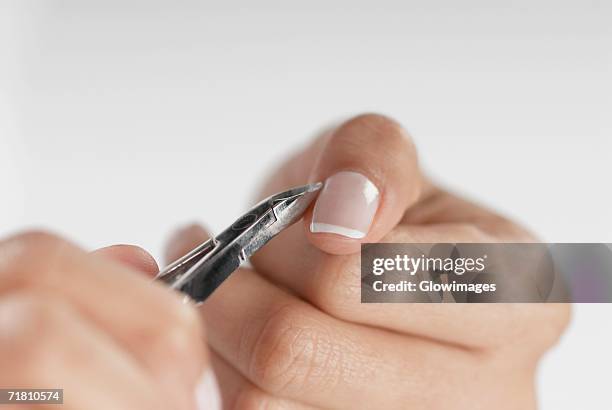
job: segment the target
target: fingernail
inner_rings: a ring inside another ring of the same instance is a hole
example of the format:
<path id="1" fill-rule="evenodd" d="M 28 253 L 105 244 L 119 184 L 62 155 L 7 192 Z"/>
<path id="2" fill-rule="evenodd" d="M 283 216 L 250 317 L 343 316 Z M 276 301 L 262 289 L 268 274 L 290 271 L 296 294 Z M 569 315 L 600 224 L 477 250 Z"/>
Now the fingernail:
<path id="1" fill-rule="evenodd" d="M 359 239 L 365 237 L 369 230 L 377 210 L 379 199 L 379 192 L 376 186 L 366 177 L 360 173 L 349 171 L 343 171 L 333 175 L 327 179 L 315 205 L 310 230 L 314 233 L 332 233 L 355 239 Z"/>
<path id="2" fill-rule="evenodd" d="M 198 410 L 221 410 L 222 406 L 221 398 L 217 382 L 214 374 L 211 369 L 207 369 L 196 386 L 195 395 L 197 407 Z"/>

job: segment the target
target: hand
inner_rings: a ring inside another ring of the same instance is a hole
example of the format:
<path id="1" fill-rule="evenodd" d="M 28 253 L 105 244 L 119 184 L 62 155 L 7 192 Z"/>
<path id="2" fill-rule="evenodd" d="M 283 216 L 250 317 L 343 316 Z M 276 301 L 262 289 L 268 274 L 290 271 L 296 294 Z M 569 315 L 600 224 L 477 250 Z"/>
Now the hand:
<path id="1" fill-rule="evenodd" d="M 229 409 L 257 408 L 438 409 L 527 409 L 535 407 L 534 374 L 539 356 L 556 341 L 569 320 L 569 305 L 539 304 L 360 304 L 360 242 L 519 242 L 535 240 L 527 231 L 495 213 L 442 190 L 428 181 L 419 171 L 415 149 L 407 133 L 395 122 L 379 115 L 365 115 L 353 119 L 316 140 L 308 149 L 286 162 L 267 183 L 261 196 L 311 181 L 328 180 L 312 211 L 306 214 L 304 226 L 297 224 L 278 236 L 252 258 L 253 269 L 239 269 L 200 308 L 208 326 L 208 339 L 225 406 Z M 173 260 L 207 238 L 206 232 L 194 225 L 178 235 L 168 252 Z"/>
<path id="2" fill-rule="evenodd" d="M 7 388 L 64 388 L 64 403 L 62 409 L 133 409 L 152 410 L 214 408 L 214 379 L 209 369 L 201 321 L 194 307 L 183 303 L 182 296 L 150 280 L 157 271 L 157 265 L 150 255 L 138 248 L 129 246 L 114 246 L 89 254 L 61 239 L 47 233 L 25 233 L 0 242 L 0 386 Z"/>

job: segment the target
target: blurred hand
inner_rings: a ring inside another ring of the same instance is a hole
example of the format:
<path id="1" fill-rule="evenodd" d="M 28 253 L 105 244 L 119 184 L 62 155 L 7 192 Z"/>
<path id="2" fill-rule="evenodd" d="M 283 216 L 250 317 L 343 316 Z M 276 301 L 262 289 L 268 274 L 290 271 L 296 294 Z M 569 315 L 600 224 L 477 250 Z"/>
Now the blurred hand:
<path id="1" fill-rule="evenodd" d="M 61 239 L 47 233 L 25 233 L 0 242 L 0 388 L 64 388 L 64 404 L 56 407 L 63 409 L 143 409 L 215 409 L 215 388 L 214 375 L 209 370 L 201 321 L 194 307 L 182 303 L 182 296 L 152 281 L 149 277 L 157 272 L 157 265 L 150 255 L 138 248 L 129 246 L 114 246 L 89 254 Z M 20 409 L 27 407 L 19 405 L 11 408 Z"/>
<path id="2" fill-rule="evenodd" d="M 286 162 L 265 185 L 262 196 L 308 182 L 326 180 L 326 185 L 302 226 L 296 224 L 268 244 L 252 258 L 253 269 L 239 269 L 200 308 L 207 323 L 211 357 L 221 388 L 226 409 L 276 408 L 485 409 L 527 409 L 535 407 L 534 374 L 539 356 L 556 341 L 569 320 L 569 305 L 539 304 L 360 304 L 360 242 L 522 242 L 535 240 L 528 232 L 499 215 L 442 190 L 427 181 L 419 171 L 415 149 L 408 135 L 392 120 L 375 114 L 356 117 L 316 140 L 311 146 Z M 168 260 L 174 260 L 209 237 L 203 229 L 193 225 L 178 234 L 168 248 Z"/>

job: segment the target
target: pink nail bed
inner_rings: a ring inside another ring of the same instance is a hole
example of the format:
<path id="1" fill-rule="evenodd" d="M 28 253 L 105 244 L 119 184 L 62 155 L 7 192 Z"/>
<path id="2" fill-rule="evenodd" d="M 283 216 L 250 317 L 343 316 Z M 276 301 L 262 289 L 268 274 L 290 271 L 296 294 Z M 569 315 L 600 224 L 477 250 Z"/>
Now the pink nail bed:
<path id="1" fill-rule="evenodd" d="M 315 205 L 310 230 L 314 233 L 331 233 L 355 239 L 360 239 L 366 236 L 372 223 L 378 207 L 379 197 L 379 192 L 376 186 L 364 175 L 353 171 L 343 171 L 335 174 L 327 179 Z"/>

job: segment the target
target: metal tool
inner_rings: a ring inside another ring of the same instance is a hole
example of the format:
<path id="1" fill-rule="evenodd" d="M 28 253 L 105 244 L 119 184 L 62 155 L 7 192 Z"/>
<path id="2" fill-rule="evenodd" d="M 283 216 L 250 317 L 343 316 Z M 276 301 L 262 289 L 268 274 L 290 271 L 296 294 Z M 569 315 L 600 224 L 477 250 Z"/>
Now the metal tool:
<path id="1" fill-rule="evenodd" d="M 183 292 L 196 302 L 202 302 L 234 271 L 248 258 L 277 234 L 300 219 L 304 212 L 316 197 L 323 183 L 315 183 L 294 188 L 271 196 L 263 200 L 242 216 L 229 227 L 218 235 L 206 241 L 161 271 L 156 279 L 165 282 L 172 288 Z"/>

